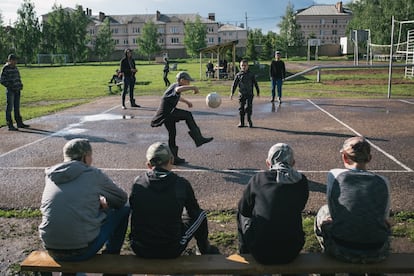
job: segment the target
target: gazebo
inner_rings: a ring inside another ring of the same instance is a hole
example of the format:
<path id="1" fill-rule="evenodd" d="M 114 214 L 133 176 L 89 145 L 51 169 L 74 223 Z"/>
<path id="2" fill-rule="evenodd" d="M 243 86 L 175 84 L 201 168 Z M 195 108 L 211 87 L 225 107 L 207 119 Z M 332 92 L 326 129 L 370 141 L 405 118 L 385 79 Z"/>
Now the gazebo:
<path id="1" fill-rule="evenodd" d="M 232 49 L 232 75 L 234 76 L 236 72 L 235 60 L 236 54 L 236 45 L 238 42 L 238 40 L 233 40 L 235 41 L 232 41 L 215 45 L 200 49 L 200 79 L 202 79 L 202 75 L 205 71 L 205 67 L 203 68 L 202 62 L 202 58 L 203 54 L 210 53 L 211 55 L 211 59 L 212 61 L 216 60 L 215 64 L 220 64 L 220 60 L 224 57 L 225 53 L 228 49 Z M 219 79 L 219 73 L 217 69 L 216 71 L 215 78 Z"/>

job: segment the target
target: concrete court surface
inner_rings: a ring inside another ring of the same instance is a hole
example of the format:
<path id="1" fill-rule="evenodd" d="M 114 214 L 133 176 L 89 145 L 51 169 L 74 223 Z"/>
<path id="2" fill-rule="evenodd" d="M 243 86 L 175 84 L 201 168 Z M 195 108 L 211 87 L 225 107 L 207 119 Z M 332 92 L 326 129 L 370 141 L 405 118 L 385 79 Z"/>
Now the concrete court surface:
<path id="1" fill-rule="evenodd" d="M 276 142 L 287 142 L 293 147 L 296 157 L 296 168 L 307 176 L 310 181 L 310 194 L 306 211 L 315 212 L 325 201 L 325 181 L 327 170 L 336 167 L 342 167 L 339 151 L 344 139 L 356 135 L 364 135 L 372 144 L 373 159 L 369 165 L 369 169 L 388 177 L 392 187 L 392 211 L 414 210 L 414 122 L 414 99 L 302 99 L 286 98 L 281 105 L 270 103 L 268 97 L 254 98 L 253 128 L 237 128 L 238 118 L 238 101 L 236 96 L 231 102 L 225 94 L 221 107 L 215 109 L 207 108 L 203 96 L 183 95 L 195 105 L 190 109 L 204 136 L 215 138 L 212 142 L 197 148 L 188 134 L 185 122 L 177 123 L 177 143 L 179 147 L 179 155 L 189 162 L 184 165 L 175 167 L 176 172 L 190 180 L 202 207 L 209 210 L 235 209 L 242 192 L 250 177 L 259 170 L 265 169 L 265 160 L 268 149 Z M 44 168 L 62 161 L 62 147 L 70 139 L 77 137 L 88 138 L 93 144 L 93 165 L 101 169 L 129 192 L 135 177 L 145 171 L 145 152 L 148 146 L 156 141 L 168 142 L 166 127 L 152 128 L 149 123 L 159 103 L 159 96 L 142 97 L 136 92 L 137 102 L 142 108 L 121 109 L 119 96 L 107 97 L 57 113 L 26 121 L 32 128 L 11 132 L 4 127 L 0 129 L 0 208 L 10 208 L 39 207 L 44 183 Z M 188 108 L 180 103 L 180 108 Z"/>

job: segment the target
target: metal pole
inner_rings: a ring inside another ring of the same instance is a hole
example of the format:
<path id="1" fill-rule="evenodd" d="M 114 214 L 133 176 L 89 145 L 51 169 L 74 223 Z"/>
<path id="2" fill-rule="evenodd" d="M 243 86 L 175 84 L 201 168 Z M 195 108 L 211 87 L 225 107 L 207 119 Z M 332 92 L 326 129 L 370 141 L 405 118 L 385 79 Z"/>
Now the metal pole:
<path id="1" fill-rule="evenodd" d="M 392 22 L 391 39 L 390 49 L 389 66 L 389 70 L 388 87 L 388 94 L 387 96 L 389 100 L 391 97 L 391 89 L 392 71 L 392 63 L 393 49 L 393 45 L 394 27 L 394 16 L 392 16 Z"/>

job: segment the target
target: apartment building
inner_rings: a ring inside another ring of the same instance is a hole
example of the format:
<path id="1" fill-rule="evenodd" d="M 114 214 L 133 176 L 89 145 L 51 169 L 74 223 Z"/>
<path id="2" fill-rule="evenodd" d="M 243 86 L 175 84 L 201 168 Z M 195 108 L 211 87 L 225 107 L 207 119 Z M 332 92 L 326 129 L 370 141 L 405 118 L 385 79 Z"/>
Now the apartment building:
<path id="1" fill-rule="evenodd" d="M 241 48 L 246 47 L 247 37 L 247 30 L 231 25 L 223 25 L 216 21 L 215 17 L 215 13 L 210 13 L 204 18 L 197 14 L 163 14 L 159 11 L 153 14 L 112 15 L 107 15 L 101 11 L 98 16 L 93 16 L 91 9 L 86 9 L 86 14 L 91 18 L 91 22 L 88 26 L 88 32 L 93 39 L 97 34 L 105 18 L 109 18 L 113 38 L 116 44 L 115 48 L 118 53 L 126 48 L 136 49 L 138 47 L 137 40 L 141 33 L 146 22 L 152 22 L 157 26 L 160 37 L 158 41 L 162 49 L 162 53 L 167 55 L 171 58 L 182 58 L 187 56 L 184 43 L 185 29 L 186 22 L 195 22 L 198 17 L 201 23 L 205 25 L 207 31 L 206 40 L 207 46 L 215 45 L 232 40 L 240 40 L 236 47 Z M 87 46 L 92 47 L 92 43 Z"/>
<path id="2" fill-rule="evenodd" d="M 347 8 L 343 6 L 342 2 L 338 2 L 334 5 L 313 5 L 307 8 L 298 10 L 296 12 L 296 22 L 300 27 L 303 36 L 306 42 L 311 38 L 318 39 L 320 40 L 320 45 L 336 44 L 340 45 L 340 38 L 346 36 L 346 29 L 348 24 L 352 18 L 352 12 Z"/>

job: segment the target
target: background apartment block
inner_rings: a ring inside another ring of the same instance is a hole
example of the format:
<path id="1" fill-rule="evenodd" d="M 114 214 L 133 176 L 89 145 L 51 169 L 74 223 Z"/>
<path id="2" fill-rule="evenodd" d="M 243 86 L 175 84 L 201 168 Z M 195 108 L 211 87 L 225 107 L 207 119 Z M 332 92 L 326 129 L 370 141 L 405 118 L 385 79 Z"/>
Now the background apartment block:
<path id="1" fill-rule="evenodd" d="M 326 45 L 331 44 L 340 45 L 340 38 L 346 36 L 346 29 L 348 24 L 352 18 L 352 13 L 350 10 L 343 6 L 342 2 L 339 2 L 334 5 L 314 5 L 304 9 L 297 10 L 295 17 L 296 19 L 296 23 L 300 26 L 304 40 L 307 44 L 308 39 L 312 38 L 316 39 L 320 39 L 320 45 Z"/>
<path id="2" fill-rule="evenodd" d="M 93 16 L 91 9 L 86 9 L 86 14 L 91 18 L 91 22 L 88 26 L 88 31 L 93 41 L 105 19 L 109 18 L 113 38 L 116 44 L 113 58 L 121 58 L 124 48 L 138 49 L 137 39 L 141 34 L 145 23 L 152 22 L 157 26 L 160 37 L 158 41 L 162 49 L 160 55 L 166 54 L 171 58 L 182 58 L 187 57 L 184 42 L 186 22 L 195 22 L 198 17 L 205 26 L 207 31 L 206 39 L 207 47 L 234 40 L 238 40 L 237 48 L 244 50 L 246 46 L 247 38 L 247 30 L 236 26 L 225 24 L 221 24 L 215 20 L 215 13 L 209 13 L 208 17 L 204 18 L 197 14 L 162 14 L 159 10 L 154 14 L 109 15 L 100 11 L 98 16 Z M 87 46 L 92 47 L 91 43 Z"/>

